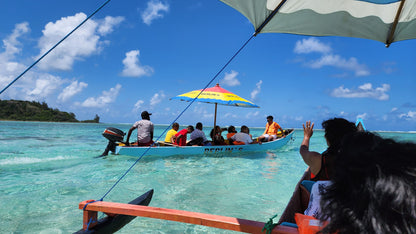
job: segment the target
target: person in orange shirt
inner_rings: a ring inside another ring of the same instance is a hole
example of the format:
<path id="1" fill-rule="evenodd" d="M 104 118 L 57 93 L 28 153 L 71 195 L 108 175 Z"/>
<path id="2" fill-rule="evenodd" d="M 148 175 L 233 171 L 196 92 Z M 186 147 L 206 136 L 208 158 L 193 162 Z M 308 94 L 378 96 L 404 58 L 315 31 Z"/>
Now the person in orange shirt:
<path id="1" fill-rule="evenodd" d="M 281 131 L 283 137 L 285 137 L 283 133 L 283 130 L 280 125 L 273 121 L 273 116 L 269 116 L 268 115 L 267 120 L 266 128 L 263 134 L 259 138 L 258 136 L 258 141 L 272 141 L 276 139 L 277 139 L 277 135 L 279 130 Z"/>
<path id="2" fill-rule="evenodd" d="M 234 135 L 237 133 L 237 132 L 234 126 L 233 127 L 232 125 L 228 127 L 228 132 L 226 136 L 228 140 Z"/>

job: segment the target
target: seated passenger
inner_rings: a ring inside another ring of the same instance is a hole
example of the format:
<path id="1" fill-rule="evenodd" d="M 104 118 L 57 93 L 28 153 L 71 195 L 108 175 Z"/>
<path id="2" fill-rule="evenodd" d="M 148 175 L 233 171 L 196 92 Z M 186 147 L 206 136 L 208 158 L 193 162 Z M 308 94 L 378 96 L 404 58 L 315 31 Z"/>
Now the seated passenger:
<path id="1" fill-rule="evenodd" d="M 237 133 L 231 137 L 231 139 L 235 145 L 242 144 L 253 144 L 260 143 L 257 141 L 253 141 L 250 135 L 249 134 L 249 129 L 247 126 L 243 125 L 239 133 Z"/>
<path id="2" fill-rule="evenodd" d="M 210 136 L 212 140 L 214 145 L 224 145 L 226 144 L 224 139 L 221 134 L 223 129 L 221 129 L 218 125 L 213 129 L 211 130 L 210 135 Z M 214 130 L 215 128 L 215 136 L 214 134 Z"/>
<path id="3" fill-rule="evenodd" d="M 202 131 L 203 127 L 202 123 L 200 122 L 199 121 L 196 125 L 195 129 L 190 135 L 190 142 L 187 143 L 188 146 L 194 145 L 198 145 L 202 146 L 207 145 L 211 145 L 211 144 L 207 139 L 204 132 Z"/>
<path id="4" fill-rule="evenodd" d="M 228 132 L 226 136 L 228 140 L 229 139 L 234 135 L 237 133 L 237 132 L 234 126 L 233 127 L 232 125 L 228 127 Z"/>
<path id="5" fill-rule="evenodd" d="M 304 132 L 304 137 L 301 144 L 299 152 L 302 157 L 304 161 L 309 167 L 312 174 L 310 179 L 314 181 L 323 180 L 330 180 L 333 170 L 333 163 L 336 159 L 338 154 L 341 141 L 345 135 L 356 132 L 357 129 L 354 123 L 342 118 L 332 118 L 334 119 L 329 119 L 322 122 L 322 126 L 325 131 L 324 135 L 328 148 L 322 153 L 313 151 L 309 148 L 310 140 L 313 134 L 314 123 L 311 123 L 311 121 L 307 121 L 303 126 Z"/>
<path id="6" fill-rule="evenodd" d="M 310 196 L 309 203 L 307 208 L 304 212 L 305 215 L 312 216 L 315 218 L 319 219 L 321 216 L 321 202 L 323 194 L 326 192 L 327 188 L 331 183 L 331 181 L 327 180 L 323 181 L 318 181 L 314 183 L 310 192 Z"/>
<path id="7" fill-rule="evenodd" d="M 272 141 L 278 138 L 278 136 L 281 137 L 285 137 L 284 132 L 280 125 L 273 121 L 273 116 L 269 116 L 268 115 L 267 120 L 266 128 L 263 134 L 259 137 L 258 138 L 259 141 Z M 278 132 L 280 129 L 280 133 Z"/>
<path id="8" fill-rule="evenodd" d="M 334 165 L 335 168 L 331 184 L 323 195 L 321 205 L 322 219 L 329 220 L 329 224 L 323 229 L 323 233 L 416 233 L 416 143 L 397 142 L 391 139 L 385 139 L 375 134 L 368 132 L 357 132 L 345 137 L 341 145 L 339 155 Z"/>
<path id="9" fill-rule="evenodd" d="M 167 132 L 166 136 L 164 141 L 167 143 L 174 143 L 176 139 L 175 135 L 177 132 L 179 128 L 179 124 L 175 122 L 175 123 L 172 124 L 172 129 Z"/>
<path id="10" fill-rule="evenodd" d="M 191 125 L 190 124 L 187 128 L 183 129 L 176 134 L 175 133 L 176 141 L 173 143 L 176 145 L 182 146 L 186 146 L 187 140 L 187 134 L 192 132 L 194 131 L 194 127 Z"/>
<path id="11" fill-rule="evenodd" d="M 226 136 L 227 139 L 225 140 L 227 144 L 233 145 L 231 144 L 233 144 L 233 140 L 232 142 L 231 137 L 237 133 L 237 132 L 234 126 L 230 125 L 232 126 L 229 126 L 227 130 L 228 130 L 228 132 Z"/>

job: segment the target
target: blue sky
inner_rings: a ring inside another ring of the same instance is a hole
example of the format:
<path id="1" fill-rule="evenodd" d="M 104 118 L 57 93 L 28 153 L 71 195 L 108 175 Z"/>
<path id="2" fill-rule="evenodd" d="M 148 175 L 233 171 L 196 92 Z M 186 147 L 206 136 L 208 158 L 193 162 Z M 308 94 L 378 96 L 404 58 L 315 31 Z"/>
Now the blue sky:
<path id="1" fill-rule="evenodd" d="M 219 1 L 148 0 L 144 1 L 117 1 L 113 0 L 36 66 L 1 95 L 2 100 L 13 99 L 46 102 L 50 107 L 74 113 L 79 120 L 92 119 L 97 113 L 104 123 L 132 123 L 138 119 L 141 111 L 146 110 L 152 113 L 152 121 L 156 124 L 170 124 L 189 103 L 168 99 L 177 95 L 204 87 L 253 33 L 254 29 L 247 19 L 238 12 Z M 230 125 L 265 126 L 267 115 L 273 115 L 276 121 L 285 128 L 300 128 L 305 121 L 312 120 L 320 128 L 321 121 L 334 117 L 343 117 L 353 122 L 360 116 L 369 130 L 387 130 L 416 131 L 416 40 L 395 42 L 388 49 L 380 42 L 365 39 L 334 37 L 315 37 L 268 33 L 259 35 L 251 41 L 210 86 L 220 83 L 222 87 L 257 104 L 261 108 L 245 108 L 222 106 L 218 107 L 217 124 L 223 126 Z M 47 50 L 101 5 L 105 1 L 39 1 L 19 0 L 0 2 L 0 89 L 2 89 Z M 214 104 L 195 103 L 177 120 L 181 125 L 194 124 L 200 120 L 205 126 L 213 126 Z"/>

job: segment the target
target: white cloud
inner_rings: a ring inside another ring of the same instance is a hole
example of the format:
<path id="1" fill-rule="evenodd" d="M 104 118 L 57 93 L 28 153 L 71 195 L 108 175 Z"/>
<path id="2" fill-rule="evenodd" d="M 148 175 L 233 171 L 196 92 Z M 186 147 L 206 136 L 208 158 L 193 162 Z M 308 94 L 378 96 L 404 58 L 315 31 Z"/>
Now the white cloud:
<path id="1" fill-rule="evenodd" d="M 165 3 L 165 4 L 160 1 L 156 0 L 152 0 L 147 3 L 147 7 L 144 12 L 142 12 L 141 16 L 144 23 L 148 25 L 150 25 L 154 19 L 163 18 L 163 12 L 168 12 L 169 10 L 169 4 Z"/>
<path id="2" fill-rule="evenodd" d="M 1 60 L 2 54 L 0 54 L 0 84 L 1 90 L 7 86 L 8 85 L 16 78 L 16 74 L 18 74 L 22 72 L 26 67 L 19 63 L 5 60 L 8 58 L 2 59 Z M 16 82 L 16 83 L 8 88 L 7 91 L 6 95 L 12 90 L 10 89 L 15 89 L 18 87 L 18 83 L 20 86 L 24 83 L 20 82 Z M 32 73 L 28 73 L 27 72 L 26 77 L 31 76 L 32 76 Z M 31 85 L 26 88 L 32 88 L 35 84 L 31 84 Z"/>
<path id="3" fill-rule="evenodd" d="M 8 57 L 4 57 L 10 60 L 10 57 L 14 57 L 15 54 L 21 51 L 21 47 L 19 49 L 20 43 L 17 39 L 24 34 L 30 31 L 29 25 L 27 22 L 23 22 L 25 23 L 16 24 L 14 29 L 11 35 L 5 39 L 3 41 L 5 51 L 3 55 Z"/>
<path id="4" fill-rule="evenodd" d="M 201 119 L 204 119 L 213 120 L 214 116 L 214 115 L 213 111 L 208 112 L 206 108 L 206 104 L 198 103 L 193 110 L 193 112 L 197 114 Z M 204 106 L 199 106 L 199 104 L 203 105 Z M 217 118 L 218 120 L 218 115 Z"/>
<path id="5" fill-rule="evenodd" d="M 367 66 L 358 63 L 357 59 L 353 57 L 348 59 L 348 60 L 338 55 L 334 55 L 330 54 L 331 55 L 325 55 L 320 58 L 320 59 L 313 61 L 308 62 L 306 65 L 312 68 L 320 68 L 324 66 L 331 66 L 340 68 L 348 70 L 354 71 L 356 76 L 368 76 L 370 73 L 367 67 Z"/>
<path id="6" fill-rule="evenodd" d="M 163 98 L 164 100 L 166 96 L 163 91 L 158 92 L 160 93 L 155 93 L 151 99 L 150 102 L 151 107 L 153 107 L 159 103 L 163 101 Z"/>
<path id="7" fill-rule="evenodd" d="M 64 88 L 61 94 L 59 94 L 58 99 L 58 101 L 60 101 L 64 102 L 68 100 L 75 95 L 79 93 L 85 88 L 89 85 L 88 84 L 83 82 L 73 81 L 71 84 Z"/>
<path id="8" fill-rule="evenodd" d="M 153 68 L 149 66 L 143 66 L 141 65 L 139 60 L 140 52 L 139 50 L 133 50 L 128 52 L 124 55 L 126 55 L 125 59 L 123 59 L 122 63 L 124 64 L 124 68 L 121 74 L 123 76 L 128 77 L 132 77 L 149 76 L 154 72 Z"/>
<path id="9" fill-rule="evenodd" d="M 362 113 L 364 114 L 360 114 L 356 116 L 356 119 L 361 118 L 363 120 L 365 120 L 367 118 L 368 114 L 366 113 Z"/>
<path id="10" fill-rule="evenodd" d="M 409 120 L 416 120 L 416 111 L 410 111 L 407 113 L 401 114 L 400 113 L 399 118 L 403 118 Z"/>
<path id="11" fill-rule="evenodd" d="M 302 121 L 303 120 L 303 116 L 296 116 L 295 115 L 294 120 L 298 121 Z"/>
<path id="12" fill-rule="evenodd" d="M 346 70 L 354 71 L 355 76 L 367 76 L 371 74 L 368 68 L 365 64 L 360 64 L 356 58 L 352 57 L 348 59 L 342 57 L 342 56 L 332 53 L 332 48 L 328 45 L 321 42 L 317 39 L 312 37 L 313 38 L 304 39 L 301 41 L 297 41 L 294 50 L 295 53 L 300 54 L 308 54 L 314 52 L 320 53 L 322 55 L 318 59 L 305 62 L 305 66 L 315 69 L 321 68 L 325 66 L 330 66 Z"/>
<path id="13" fill-rule="evenodd" d="M 36 67 L 46 70 L 53 69 L 70 70 L 75 60 L 79 60 L 98 51 L 100 42 L 98 34 L 98 26 L 106 25 L 100 29 L 102 34 L 111 32 L 113 27 L 120 23 L 121 18 L 106 17 L 105 19 L 96 21 L 90 20 L 75 32 L 43 59 Z M 64 83 L 71 83 L 71 81 L 46 73 L 41 72 L 33 68 L 9 88 L 8 88 L 3 97 L 25 100 L 32 100 L 41 99 L 45 101 L 49 100 L 60 101 L 68 100 L 73 93 L 76 92 L 76 87 L 70 86 L 65 88 L 58 97 L 54 96 Z M 3 88 L 12 81 L 18 75 L 27 68 L 27 65 L 12 61 L 17 53 L 21 52 L 21 44 L 18 38 L 31 30 L 27 22 L 16 25 L 12 33 L 3 40 L 3 44 L 4 52 L 0 53 L 0 84 Z M 80 13 L 73 16 L 65 17 L 55 22 L 51 22 L 44 26 L 43 35 L 39 40 L 38 43 L 40 50 L 38 57 L 48 50 L 60 40 L 80 22 L 86 18 L 85 14 Z M 84 83 L 77 83 L 79 89 L 84 87 Z"/>
<path id="14" fill-rule="evenodd" d="M 240 81 L 236 78 L 239 73 L 235 71 L 232 70 L 230 73 L 225 73 L 225 75 L 223 79 L 219 82 L 223 85 L 230 86 L 235 86 L 240 85 Z"/>
<path id="15" fill-rule="evenodd" d="M 30 31 L 28 23 L 19 23 L 21 24 L 16 24 L 14 29 L 12 33 L 4 39 L 2 40 L 3 44 L 4 51 L 0 55 L 0 88 L 2 89 L 6 87 L 11 82 L 16 78 L 17 74 L 18 74 L 25 70 L 25 66 L 17 62 L 12 61 L 17 53 L 21 52 L 21 44 L 18 39 L 23 35 L 29 31 Z M 14 86 L 8 89 L 8 93 L 10 93 L 10 89 L 15 88 Z M 33 85 L 29 88 L 31 88 L 35 85 Z"/>
<path id="16" fill-rule="evenodd" d="M 238 118 L 238 115 L 237 115 L 233 113 L 228 112 L 228 114 L 227 112 L 224 116 L 225 119 Z"/>
<path id="17" fill-rule="evenodd" d="M 103 107 L 110 103 L 116 102 L 115 101 L 119 93 L 122 86 L 119 84 L 118 84 L 113 88 L 112 88 L 108 91 L 103 91 L 101 96 L 94 98 L 95 97 L 91 97 L 85 100 L 81 105 L 81 106 L 86 107 Z"/>
<path id="18" fill-rule="evenodd" d="M 59 88 L 62 83 L 62 79 L 53 75 L 45 74 L 40 78 L 37 78 L 35 82 L 35 88 L 28 92 L 28 95 L 33 97 L 36 98 L 42 98 L 46 97 L 51 94 L 56 90 Z"/>
<path id="19" fill-rule="evenodd" d="M 2 97 L 6 98 L 24 100 L 56 101 L 56 97 L 52 97 L 60 88 L 61 90 L 63 84 L 69 82 L 66 80 L 54 75 L 37 71 L 33 69 L 24 74 L 21 78 L 4 92 Z M 4 52 L 0 53 L 0 87 L 5 87 L 23 71 L 27 69 L 27 65 L 18 62 L 12 61 L 17 53 L 21 52 L 21 44 L 18 39 L 26 33 L 30 31 L 29 27 L 27 23 L 22 23 L 20 24 L 16 24 L 12 33 L 3 40 L 3 44 Z"/>
<path id="20" fill-rule="evenodd" d="M 306 54 L 314 52 L 316 52 L 324 54 L 330 53 L 332 50 L 332 48 L 328 45 L 324 45 L 326 44 L 322 43 L 317 39 L 313 37 L 311 37 L 307 39 L 302 39 L 301 41 L 297 41 L 294 50 L 294 52 L 300 54 Z"/>
<path id="21" fill-rule="evenodd" d="M 144 103 L 144 101 L 142 100 L 138 100 L 135 104 L 133 110 L 133 112 L 138 112 L 141 108 Z"/>
<path id="22" fill-rule="evenodd" d="M 58 70 L 70 70 L 76 60 L 80 60 L 100 51 L 102 42 L 101 43 L 99 34 L 103 35 L 112 31 L 112 28 L 121 23 L 122 18 L 118 17 L 107 17 L 103 20 L 94 21 L 90 19 L 86 22 L 44 58 L 42 60 L 38 65 L 42 70 L 49 70 L 53 69 Z M 83 21 L 87 16 L 83 13 L 78 13 L 73 16 L 63 17 L 55 22 L 49 22 L 45 27 L 43 31 L 43 35 L 38 42 L 38 46 L 40 49 L 40 53 L 37 57 L 41 56 Z"/>
<path id="23" fill-rule="evenodd" d="M 260 92 L 261 90 L 262 80 L 260 80 L 260 81 L 256 83 L 256 87 L 251 93 L 251 100 L 255 100 L 255 99 Z"/>
<path id="24" fill-rule="evenodd" d="M 381 87 L 373 88 L 371 83 L 367 83 L 360 86 L 356 89 L 352 89 L 344 88 L 344 86 L 341 86 L 333 90 L 330 95 L 334 97 L 351 98 L 371 98 L 384 101 L 389 99 L 389 95 L 387 93 L 390 89 L 390 85 L 386 84 L 382 84 L 382 86 Z"/>
<path id="25" fill-rule="evenodd" d="M 344 112 L 346 111 L 342 111 L 338 114 L 341 116 L 345 116 L 349 113 Z"/>
<path id="26" fill-rule="evenodd" d="M 259 115 L 259 111 L 254 111 L 256 112 L 250 112 L 246 114 L 246 118 L 248 119 L 257 118 Z"/>
<path id="27" fill-rule="evenodd" d="M 114 28 L 115 27 L 119 25 L 123 20 L 124 22 L 124 17 L 118 16 L 119 17 L 106 16 L 102 22 L 98 27 L 98 33 L 102 35 L 106 35 L 112 32 L 113 32 Z"/>

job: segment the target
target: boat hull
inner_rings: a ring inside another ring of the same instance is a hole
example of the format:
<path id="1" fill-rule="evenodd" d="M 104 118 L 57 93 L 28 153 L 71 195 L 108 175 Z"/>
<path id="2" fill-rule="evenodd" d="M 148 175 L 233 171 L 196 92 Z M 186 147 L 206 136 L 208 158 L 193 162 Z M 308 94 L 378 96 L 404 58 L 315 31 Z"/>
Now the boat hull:
<path id="1" fill-rule="evenodd" d="M 81 229 L 73 234 L 93 234 L 91 233 L 98 234 L 106 234 L 115 233 L 131 221 L 137 217 L 135 216 L 126 215 L 118 214 L 112 214 L 114 215 L 107 216 L 99 220 L 95 223 L 93 223 L 92 227 L 88 230 Z M 148 206 L 152 199 L 154 191 L 153 188 L 147 192 L 128 203 L 129 204 L 133 205 Z"/>
<path id="2" fill-rule="evenodd" d="M 255 152 L 268 151 L 276 150 L 284 146 L 293 139 L 294 135 L 294 130 L 292 129 L 289 134 L 284 137 L 271 142 L 264 142 L 261 144 L 235 145 L 227 145 L 205 146 L 166 146 L 144 147 L 135 147 L 117 146 L 115 153 L 119 155 L 138 156 L 147 155 L 162 156 L 185 155 L 217 156 L 238 155 Z"/>

